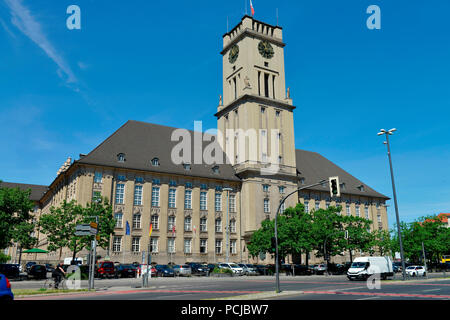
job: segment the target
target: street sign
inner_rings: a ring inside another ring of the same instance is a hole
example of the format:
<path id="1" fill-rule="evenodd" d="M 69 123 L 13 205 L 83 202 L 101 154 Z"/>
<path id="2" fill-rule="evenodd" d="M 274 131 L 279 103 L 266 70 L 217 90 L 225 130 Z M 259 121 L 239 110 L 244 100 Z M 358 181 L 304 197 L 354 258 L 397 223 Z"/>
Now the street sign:
<path id="1" fill-rule="evenodd" d="M 86 236 L 93 235 L 97 235 L 97 229 L 92 227 L 92 225 L 90 224 L 79 224 L 81 225 L 76 225 L 75 235 L 80 236 Z"/>
<path id="2" fill-rule="evenodd" d="M 98 224 L 94 222 L 91 222 L 90 225 L 91 228 L 97 229 L 98 228 Z"/>

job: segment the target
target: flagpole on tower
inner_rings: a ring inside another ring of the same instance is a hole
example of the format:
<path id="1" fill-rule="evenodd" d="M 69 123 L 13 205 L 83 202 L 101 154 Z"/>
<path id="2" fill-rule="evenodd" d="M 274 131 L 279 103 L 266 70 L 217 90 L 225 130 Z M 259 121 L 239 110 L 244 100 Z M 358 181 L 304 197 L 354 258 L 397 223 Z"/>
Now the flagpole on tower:
<path id="1" fill-rule="evenodd" d="M 279 24 L 279 19 L 278 8 L 276 8 L 276 13 L 277 27 Z"/>

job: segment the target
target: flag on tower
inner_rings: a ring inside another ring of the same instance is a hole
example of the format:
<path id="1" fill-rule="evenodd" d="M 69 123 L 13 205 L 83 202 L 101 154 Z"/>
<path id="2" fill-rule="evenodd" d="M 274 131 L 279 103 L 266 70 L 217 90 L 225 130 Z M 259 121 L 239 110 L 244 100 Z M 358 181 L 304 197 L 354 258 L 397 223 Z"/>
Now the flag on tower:
<path id="1" fill-rule="evenodd" d="M 251 0 L 250 0 L 250 4 L 252 15 L 253 17 L 255 13 L 255 11 L 253 5 Z"/>

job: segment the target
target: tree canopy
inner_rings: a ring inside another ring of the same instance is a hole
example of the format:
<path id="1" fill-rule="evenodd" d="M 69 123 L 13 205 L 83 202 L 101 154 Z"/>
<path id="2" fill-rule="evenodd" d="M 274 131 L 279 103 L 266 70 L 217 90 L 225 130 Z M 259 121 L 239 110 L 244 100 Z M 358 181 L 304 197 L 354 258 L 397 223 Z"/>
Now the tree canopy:
<path id="1" fill-rule="evenodd" d="M 30 199 L 31 190 L 22 190 L 19 188 L 14 188 L 0 187 L 0 250 L 9 247 L 14 242 L 18 242 L 21 247 L 28 248 L 32 247 L 36 242 L 36 238 L 32 236 L 35 227 L 31 213 L 34 207 L 34 203 Z"/>

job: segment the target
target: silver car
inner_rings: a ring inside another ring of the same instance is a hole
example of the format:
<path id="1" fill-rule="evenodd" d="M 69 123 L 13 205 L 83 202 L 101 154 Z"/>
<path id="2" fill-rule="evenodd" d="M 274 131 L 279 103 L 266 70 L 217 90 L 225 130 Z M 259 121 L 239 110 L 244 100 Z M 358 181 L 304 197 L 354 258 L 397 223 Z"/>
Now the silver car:
<path id="1" fill-rule="evenodd" d="M 239 264 L 238 264 L 243 270 L 244 275 L 257 275 L 257 270 L 255 266 L 251 264 L 247 264 L 241 263 Z"/>
<path id="2" fill-rule="evenodd" d="M 173 267 L 174 275 L 177 276 L 189 276 L 189 278 L 192 274 L 192 270 L 190 266 L 188 265 L 176 265 Z"/>

